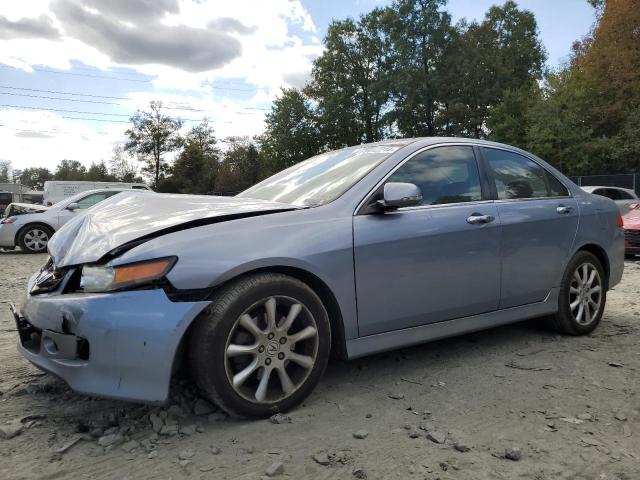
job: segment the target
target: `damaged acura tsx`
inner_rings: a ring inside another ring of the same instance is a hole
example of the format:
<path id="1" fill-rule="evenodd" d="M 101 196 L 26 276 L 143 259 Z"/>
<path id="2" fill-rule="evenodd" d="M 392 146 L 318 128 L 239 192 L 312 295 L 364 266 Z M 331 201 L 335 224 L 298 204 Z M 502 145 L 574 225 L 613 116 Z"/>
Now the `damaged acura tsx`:
<path id="1" fill-rule="evenodd" d="M 611 200 L 585 192 L 544 161 L 524 151 L 504 145 L 469 139 L 425 138 L 387 141 L 324 153 L 286 169 L 234 197 L 120 193 L 62 227 L 49 241 L 47 263 L 29 280 L 26 298 L 19 310 L 13 308 L 20 339 L 18 349 L 31 363 L 64 379 L 75 391 L 136 401 L 161 402 L 167 398 L 172 373 L 182 362 L 207 397 L 228 412 L 246 417 L 263 417 L 298 406 L 318 383 L 331 354 L 351 358 L 535 317 L 547 317 L 559 331 L 577 336 L 591 332 L 602 319 L 607 291 L 619 282 L 623 273 L 624 239 L 618 208 Z"/>

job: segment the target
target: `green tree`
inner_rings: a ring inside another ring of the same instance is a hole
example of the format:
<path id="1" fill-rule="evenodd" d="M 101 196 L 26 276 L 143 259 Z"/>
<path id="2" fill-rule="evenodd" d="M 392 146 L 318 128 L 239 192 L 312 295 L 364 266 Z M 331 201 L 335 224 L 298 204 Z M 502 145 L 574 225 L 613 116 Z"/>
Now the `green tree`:
<path id="1" fill-rule="evenodd" d="M 171 187 L 182 193 L 197 194 L 204 194 L 214 192 L 216 176 L 218 169 L 218 163 L 217 156 L 204 154 L 198 143 L 189 142 L 177 158 L 172 166 L 171 170 L 172 174 L 169 178 Z M 167 183 L 162 187 L 167 189 Z"/>
<path id="2" fill-rule="evenodd" d="M 110 174 L 107 166 L 103 159 L 99 162 L 93 162 L 90 166 L 85 175 L 85 179 L 89 181 L 107 182 L 112 181 L 116 181 L 115 177 Z"/>
<path id="3" fill-rule="evenodd" d="M 265 132 L 258 138 L 262 159 L 262 166 L 261 177 L 266 177 L 317 154 L 321 147 L 318 127 L 314 112 L 307 97 L 300 90 L 293 89 L 283 89 L 280 95 L 273 103 L 272 110 L 267 115 L 265 121 Z"/>
<path id="4" fill-rule="evenodd" d="M 260 165 L 260 158 L 258 150 L 253 141 L 247 137 L 229 137 L 224 140 L 227 146 L 221 161 L 215 183 L 215 191 L 225 193 L 236 193 L 246 189 L 259 181 Z"/>
<path id="5" fill-rule="evenodd" d="M 8 183 L 9 181 L 9 171 L 11 163 L 11 162 L 3 160 L 0 160 L 0 182 Z"/>
<path id="6" fill-rule="evenodd" d="M 19 178 L 21 184 L 28 186 L 35 190 L 42 190 L 44 187 L 44 182 L 48 181 L 53 179 L 53 174 L 47 168 L 41 167 L 36 167 L 34 168 L 27 168 L 23 170 Z"/>
<path id="7" fill-rule="evenodd" d="M 182 124 L 182 120 L 172 118 L 164 114 L 162 110 L 162 102 L 152 101 L 149 106 L 149 110 L 145 111 L 138 110 L 135 115 L 130 118 L 132 125 L 124 134 L 129 138 L 124 149 L 144 162 L 143 170 L 153 178 L 154 186 L 157 186 L 160 179 L 168 167 L 164 155 L 175 151 L 182 145 L 183 141 L 179 133 Z"/>
<path id="8" fill-rule="evenodd" d="M 141 183 L 142 179 L 138 174 L 138 167 L 134 162 L 128 159 L 123 146 L 117 143 L 112 150 L 112 156 L 109 162 L 109 174 L 116 179 L 116 181 L 131 183 Z"/>
<path id="9" fill-rule="evenodd" d="M 513 107 L 514 95 L 521 95 L 530 89 L 541 76 L 546 54 L 537 34 L 537 24 L 534 16 L 530 11 L 519 10 L 514 2 L 509 0 L 502 6 L 494 6 L 489 9 L 482 23 L 459 24 L 459 33 L 456 37 L 457 44 L 452 48 L 453 52 L 446 65 L 449 73 L 449 85 L 453 92 L 451 106 L 449 110 L 452 133 L 479 138 L 485 137 L 489 133 L 487 122 L 495 107 L 507 96 Z"/>
<path id="10" fill-rule="evenodd" d="M 444 62 L 455 32 L 450 15 L 440 9 L 446 4 L 446 0 L 397 0 L 387 12 L 383 26 L 388 32 L 391 48 L 391 56 L 393 64 L 393 81 L 389 82 L 389 88 L 393 95 L 394 105 L 389 116 L 391 121 L 396 122 L 400 134 L 404 136 L 432 136 L 442 132 L 442 109 L 446 106 L 448 90 L 445 80 Z"/>
<path id="11" fill-rule="evenodd" d="M 317 103 L 318 120 L 323 141 L 329 149 L 379 140 L 385 137 L 384 115 L 389 103 L 390 60 L 388 56 L 387 39 L 382 25 L 386 10 L 376 9 L 361 17 L 357 22 L 351 19 L 330 23 L 325 42 L 325 52 L 315 60 L 312 72 L 312 80 L 305 90 L 306 94 Z"/>
<path id="12" fill-rule="evenodd" d="M 213 127 L 209 125 L 208 121 L 205 117 L 201 123 L 192 127 L 188 133 L 185 140 L 186 144 L 194 146 L 199 149 L 202 155 L 213 157 L 217 159 L 220 155 L 220 151 L 217 145 L 217 141 Z"/>
<path id="13" fill-rule="evenodd" d="M 57 167 L 54 176 L 54 180 L 69 181 L 77 181 L 84 180 L 86 173 L 86 169 L 79 161 L 75 160 L 71 160 L 63 159 Z"/>

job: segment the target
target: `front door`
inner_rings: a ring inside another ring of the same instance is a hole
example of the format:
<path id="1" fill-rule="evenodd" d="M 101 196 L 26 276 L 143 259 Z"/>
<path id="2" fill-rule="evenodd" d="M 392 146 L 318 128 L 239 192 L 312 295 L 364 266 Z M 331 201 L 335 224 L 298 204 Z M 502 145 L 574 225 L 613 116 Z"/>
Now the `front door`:
<path id="1" fill-rule="evenodd" d="M 502 252 L 502 277 L 500 309 L 543 301 L 553 287 L 559 286 L 577 230 L 579 214 L 576 201 L 562 183 L 533 160 L 512 151 L 486 147 L 482 150 L 495 185 L 497 197 L 496 205 L 502 228 L 501 240 Z"/>
<path id="2" fill-rule="evenodd" d="M 425 150 L 412 157 L 396 170 L 386 181 L 414 183 L 422 190 L 423 200 L 420 206 L 400 209 L 390 212 L 354 216 L 354 248 L 359 334 L 364 336 L 492 311 L 498 308 L 500 280 L 500 259 L 499 254 L 500 224 L 494 202 L 484 200 L 474 151 L 472 146 L 444 146 Z"/>

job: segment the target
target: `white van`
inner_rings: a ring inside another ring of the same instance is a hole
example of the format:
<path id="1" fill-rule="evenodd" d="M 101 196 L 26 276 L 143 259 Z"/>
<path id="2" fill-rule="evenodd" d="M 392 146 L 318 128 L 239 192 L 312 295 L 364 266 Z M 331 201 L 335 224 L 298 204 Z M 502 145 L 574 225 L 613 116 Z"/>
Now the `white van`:
<path id="1" fill-rule="evenodd" d="M 99 189 L 124 189 L 147 190 L 151 190 L 148 186 L 142 183 L 101 182 L 81 181 L 46 181 L 44 184 L 43 205 L 49 207 L 58 202 L 64 199 L 75 195 L 83 191 Z"/>

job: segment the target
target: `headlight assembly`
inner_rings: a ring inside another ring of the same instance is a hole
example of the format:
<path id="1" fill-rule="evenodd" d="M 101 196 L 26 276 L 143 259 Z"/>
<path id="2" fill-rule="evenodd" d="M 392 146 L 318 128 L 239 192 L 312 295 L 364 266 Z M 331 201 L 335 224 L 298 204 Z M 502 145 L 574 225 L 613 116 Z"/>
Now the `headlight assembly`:
<path id="1" fill-rule="evenodd" d="M 82 267 L 82 271 L 80 285 L 86 292 L 106 292 L 143 285 L 162 278 L 171 270 L 177 259 L 176 257 L 168 257 L 164 258 L 111 267 L 103 266 L 86 266 Z"/>

